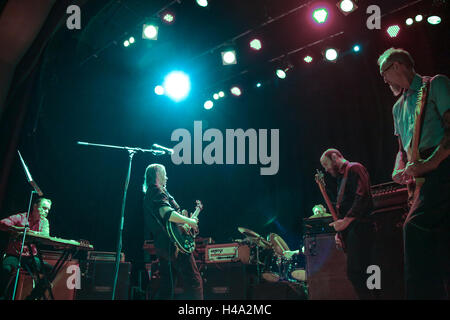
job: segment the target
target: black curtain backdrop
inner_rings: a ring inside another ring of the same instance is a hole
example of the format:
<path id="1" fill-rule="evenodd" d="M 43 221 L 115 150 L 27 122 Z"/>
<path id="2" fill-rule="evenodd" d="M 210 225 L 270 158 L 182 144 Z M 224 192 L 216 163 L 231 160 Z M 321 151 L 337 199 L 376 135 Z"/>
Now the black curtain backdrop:
<path id="1" fill-rule="evenodd" d="M 279 172 L 272 176 L 260 176 L 260 165 L 174 165 L 169 158 L 137 153 L 134 158 L 126 208 L 123 249 L 128 260 L 141 267 L 143 259 L 142 244 L 149 237 L 144 233 L 142 213 L 142 187 L 144 171 L 148 164 L 156 162 L 166 166 L 169 179 L 168 189 L 182 207 L 192 211 L 196 199 L 202 200 L 205 209 L 200 215 L 200 237 L 211 237 L 219 244 L 243 237 L 236 228 L 245 227 L 265 236 L 272 232 L 279 234 L 294 251 L 302 247 L 302 219 L 310 216 L 314 205 L 324 202 L 314 180 L 315 169 L 321 169 L 319 159 L 323 151 L 331 146 L 339 149 L 348 160 L 360 162 L 367 167 L 373 185 L 390 181 L 397 145 L 393 132 L 391 109 L 395 99 L 380 77 L 376 62 L 379 55 L 390 46 L 401 47 L 410 51 L 416 61 L 416 71 L 421 75 L 448 74 L 448 44 L 442 40 L 443 32 L 422 28 L 394 40 L 375 32 L 358 32 L 363 49 L 358 55 L 343 51 L 337 64 L 318 61 L 311 65 L 297 64 L 287 79 L 266 81 L 261 89 L 252 88 L 250 79 L 241 82 L 248 87 L 240 98 L 229 96 L 210 111 L 202 109 L 202 97 L 193 97 L 177 105 L 153 94 L 153 86 L 147 81 L 153 70 L 134 69 L 110 58 L 98 58 L 80 66 L 84 56 L 80 54 L 79 34 L 61 28 L 53 38 L 40 64 L 39 81 L 32 84 L 32 98 L 17 102 L 29 108 L 18 145 L 33 176 L 46 195 L 53 200 L 50 217 L 52 235 L 68 239 L 87 239 L 100 251 L 115 251 L 124 184 L 128 166 L 128 153 L 120 150 L 80 146 L 77 141 L 148 148 L 154 143 L 170 146 L 176 145 L 169 138 L 176 128 L 188 129 L 193 137 L 194 120 L 202 120 L 204 132 L 207 128 L 217 128 L 225 135 L 225 129 L 280 129 Z M 18 157 L 14 156 L 1 213 L 3 217 L 26 209 L 30 188 L 26 182 Z M 338 43 L 351 43 L 352 37 L 345 35 Z M 328 185 L 333 186 L 333 180 L 327 179 Z"/>

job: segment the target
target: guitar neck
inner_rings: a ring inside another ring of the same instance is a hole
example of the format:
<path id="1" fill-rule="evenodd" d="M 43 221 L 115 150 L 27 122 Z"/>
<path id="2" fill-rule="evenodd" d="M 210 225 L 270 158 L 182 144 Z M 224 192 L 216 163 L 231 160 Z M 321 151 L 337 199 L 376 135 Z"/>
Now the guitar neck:
<path id="1" fill-rule="evenodd" d="M 198 214 L 199 216 L 200 210 L 201 209 L 197 208 L 196 209 L 192 215 L 191 218 L 193 219 L 197 218 Z"/>
<path id="2" fill-rule="evenodd" d="M 324 186 L 319 183 L 318 183 L 320 190 L 325 201 L 329 210 L 332 215 L 334 221 L 338 220 L 338 218 L 333 206 L 324 187 Z"/>

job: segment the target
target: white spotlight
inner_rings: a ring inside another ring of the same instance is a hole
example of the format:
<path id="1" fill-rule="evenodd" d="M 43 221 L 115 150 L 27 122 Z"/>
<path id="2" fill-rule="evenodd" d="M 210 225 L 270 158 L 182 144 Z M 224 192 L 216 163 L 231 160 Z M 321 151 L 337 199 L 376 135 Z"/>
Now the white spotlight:
<path id="1" fill-rule="evenodd" d="M 213 109 L 213 105 L 214 105 L 212 101 L 211 100 L 207 100 L 204 104 L 204 108 L 207 110 L 211 109 L 212 107 Z"/>
<path id="2" fill-rule="evenodd" d="M 233 50 L 229 50 L 221 52 L 222 57 L 222 61 L 223 65 L 226 65 L 237 64 L 236 56 L 236 52 Z"/>
<path id="3" fill-rule="evenodd" d="M 167 96 L 168 96 L 174 101 L 178 102 L 184 99 L 188 96 L 190 89 L 190 80 L 188 76 L 184 72 L 180 71 L 173 71 L 165 77 L 163 86 Z"/>
<path id="4" fill-rule="evenodd" d="M 143 27 L 142 38 L 144 39 L 153 40 L 157 40 L 158 36 L 158 26 L 149 24 L 144 24 Z"/>

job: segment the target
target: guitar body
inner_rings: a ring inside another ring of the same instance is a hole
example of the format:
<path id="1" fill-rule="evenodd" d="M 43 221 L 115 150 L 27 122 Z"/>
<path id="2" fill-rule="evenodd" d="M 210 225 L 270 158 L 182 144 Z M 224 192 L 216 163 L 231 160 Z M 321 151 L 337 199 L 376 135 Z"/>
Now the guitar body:
<path id="1" fill-rule="evenodd" d="M 191 229 L 187 230 L 180 224 L 169 221 L 167 221 L 166 226 L 166 230 L 170 238 L 174 243 L 176 247 L 179 251 L 183 253 L 188 254 L 192 253 L 195 249 L 195 238 L 197 234 Z M 203 208 L 202 204 L 198 199 L 196 202 L 196 211 L 192 214 L 191 218 L 196 218 L 200 212 Z"/>
<path id="2" fill-rule="evenodd" d="M 171 238 L 174 243 L 180 252 L 188 254 L 192 253 L 195 249 L 195 238 L 190 232 L 186 232 L 183 227 L 176 223 L 171 222 L 167 220 L 166 228 L 170 238 Z"/>

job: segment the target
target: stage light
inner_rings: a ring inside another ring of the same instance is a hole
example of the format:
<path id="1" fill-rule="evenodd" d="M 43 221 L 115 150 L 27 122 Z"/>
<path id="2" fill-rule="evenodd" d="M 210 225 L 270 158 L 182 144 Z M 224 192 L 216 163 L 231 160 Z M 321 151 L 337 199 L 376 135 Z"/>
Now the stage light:
<path id="1" fill-rule="evenodd" d="M 222 58 L 222 64 L 224 65 L 228 65 L 237 64 L 236 56 L 236 52 L 233 50 L 229 50 L 221 52 Z"/>
<path id="2" fill-rule="evenodd" d="M 125 40 L 123 44 L 125 47 L 128 47 L 130 44 L 129 40 Z"/>
<path id="3" fill-rule="evenodd" d="M 439 24 L 441 22 L 441 18 L 440 17 L 436 15 L 432 15 L 427 18 L 427 22 L 430 24 L 435 25 Z"/>
<path id="4" fill-rule="evenodd" d="M 174 14 L 170 12 L 167 12 L 162 14 L 162 19 L 164 23 L 168 24 L 172 24 L 174 22 L 175 18 Z"/>
<path id="5" fill-rule="evenodd" d="M 397 25 L 391 25 L 393 26 L 389 26 L 387 30 L 388 35 L 392 38 L 397 37 L 400 31 L 400 27 Z"/>
<path id="6" fill-rule="evenodd" d="M 233 86 L 230 90 L 231 93 L 235 96 L 240 96 L 242 93 L 241 89 L 239 87 L 235 86 Z"/>
<path id="7" fill-rule="evenodd" d="M 359 45 L 354 45 L 353 48 L 354 53 L 355 52 L 359 52 L 361 48 L 360 47 Z"/>
<path id="8" fill-rule="evenodd" d="M 328 15 L 328 13 L 327 9 L 323 8 L 318 9 L 314 10 L 312 15 L 314 20 L 318 23 L 321 24 L 325 23 L 327 19 Z"/>
<path id="9" fill-rule="evenodd" d="M 313 59 L 312 57 L 308 55 L 309 56 L 304 57 L 303 61 L 304 60 L 306 63 L 310 63 L 314 60 Z"/>
<path id="10" fill-rule="evenodd" d="M 196 2 L 199 6 L 203 7 L 207 7 L 208 5 L 208 1 L 206 0 L 196 0 Z"/>
<path id="11" fill-rule="evenodd" d="M 277 69 L 276 72 L 277 77 L 281 79 L 285 79 L 286 77 L 286 72 L 282 69 Z"/>
<path id="12" fill-rule="evenodd" d="M 144 39 L 153 40 L 157 40 L 158 35 L 158 31 L 159 27 L 155 25 L 149 24 L 145 24 L 143 25 L 142 38 Z"/>
<path id="13" fill-rule="evenodd" d="M 223 98 L 225 95 L 226 94 L 222 91 L 221 91 L 218 93 L 219 97 L 219 98 Z"/>
<path id="14" fill-rule="evenodd" d="M 213 103 L 211 100 L 207 100 L 204 104 L 204 107 L 207 111 L 208 110 L 212 109 L 214 104 Z"/>
<path id="15" fill-rule="evenodd" d="M 188 76 L 184 72 L 180 71 L 173 71 L 166 76 L 164 80 L 163 86 L 167 96 L 168 96 L 173 100 L 177 102 L 183 100 L 188 96 L 190 89 L 190 80 Z"/>
<path id="16" fill-rule="evenodd" d="M 333 48 L 328 48 L 330 49 L 326 49 L 325 54 L 324 54 L 326 59 L 329 61 L 334 62 L 337 60 L 338 54 L 337 50 Z"/>
<path id="17" fill-rule="evenodd" d="M 132 44 L 135 42 L 135 38 L 134 37 L 130 37 L 129 39 L 129 43 Z"/>
<path id="18" fill-rule="evenodd" d="M 411 25 L 413 24 L 414 20 L 412 18 L 408 18 L 407 20 L 406 18 L 406 25 L 410 26 Z"/>
<path id="19" fill-rule="evenodd" d="M 416 22 L 420 22 L 423 21 L 423 16 L 419 14 L 420 15 L 416 15 L 415 20 Z"/>
<path id="20" fill-rule="evenodd" d="M 219 97 L 218 93 L 214 93 L 213 95 L 213 99 L 216 100 L 220 99 L 219 98 Z"/>
<path id="21" fill-rule="evenodd" d="M 259 88 L 263 85 L 259 82 L 257 84 L 256 82 L 256 87 Z"/>
<path id="22" fill-rule="evenodd" d="M 347 15 L 354 11 L 358 8 L 356 4 L 353 1 L 349 0 L 342 0 L 336 4 L 340 11 L 345 15 Z"/>
<path id="23" fill-rule="evenodd" d="M 157 85 L 154 90 L 155 94 L 159 95 L 163 95 L 165 91 L 164 90 L 163 86 L 159 85 Z"/>
<path id="24" fill-rule="evenodd" d="M 254 39 L 249 43 L 251 44 L 249 44 L 252 49 L 256 50 L 260 50 L 262 48 L 261 41 L 258 39 Z"/>

